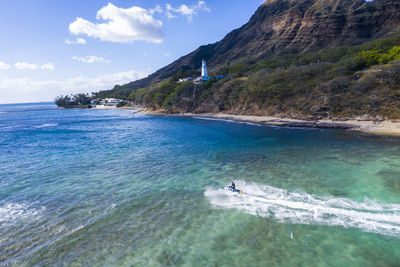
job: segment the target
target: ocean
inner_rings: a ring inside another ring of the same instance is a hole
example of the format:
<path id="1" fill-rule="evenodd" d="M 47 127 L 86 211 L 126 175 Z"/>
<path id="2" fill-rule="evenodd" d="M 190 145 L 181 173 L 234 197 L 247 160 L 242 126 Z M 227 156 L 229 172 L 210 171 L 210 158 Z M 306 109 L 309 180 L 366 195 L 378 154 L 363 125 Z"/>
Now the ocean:
<path id="1" fill-rule="evenodd" d="M 400 266 L 400 138 L 363 135 L 348 131 L 275 127 L 229 121 L 198 118 L 165 117 L 136 114 L 129 110 L 58 109 L 51 103 L 0 105 L 0 266 L 364 266 Z M 236 181 L 236 187 L 243 190 L 243 195 L 223 190 L 232 180 Z"/>

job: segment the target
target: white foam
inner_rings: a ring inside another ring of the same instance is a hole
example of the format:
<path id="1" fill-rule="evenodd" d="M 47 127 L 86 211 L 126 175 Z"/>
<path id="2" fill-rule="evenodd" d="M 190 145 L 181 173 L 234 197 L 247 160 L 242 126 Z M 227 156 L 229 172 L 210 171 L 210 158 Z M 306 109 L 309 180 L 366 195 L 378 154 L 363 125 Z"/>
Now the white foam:
<path id="1" fill-rule="evenodd" d="M 35 126 L 35 128 L 39 128 L 54 127 L 59 125 L 57 124 L 52 124 L 48 123 L 50 124 L 44 124 L 37 126 Z"/>
<path id="2" fill-rule="evenodd" d="M 22 125 L 10 126 L 6 124 L 2 124 L 1 126 L 0 124 L 1 129 L 4 130 L 8 130 L 15 129 L 21 127 L 25 127 Z"/>
<path id="3" fill-rule="evenodd" d="M 207 120 L 214 121 L 222 121 L 226 122 L 235 123 L 246 124 L 256 126 L 262 126 L 262 125 L 254 123 L 242 121 L 238 121 L 227 119 L 216 118 L 204 117 L 192 117 L 195 119 Z"/>
<path id="4" fill-rule="evenodd" d="M 256 126 L 263 126 L 261 124 L 251 123 L 252 122 L 239 121 L 235 121 L 236 123 L 245 124 Z"/>
<path id="5" fill-rule="evenodd" d="M 363 202 L 358 202 L 345 198 L 323 197 L 314 196 L 303 192 L 288 192 L 285 190 L 268 186 L 262 186 L 255 184 L 247 184 L 243 181 L 239 181 L 236 186 L 243 190 L 245 194 L 234 194 L 221 189 L 207 189 L 204 194 L 213 206 L 221 208 L 237 209 L 243 212 L 257 216 L 273 218 L 280 222 L 303 224 L 312 224 L 334 226 L 341 226 L 347 228 L 356 228 L 363 231 L 392 236 L 400 237 L 400 204 L 388 204 L 375 202 L 367 199 Z"/>
<path id="6" fill-rule="evenodd" d="M 7 223 L 12 223 L 18 220 L 37 215 L 37 214 L 45 209 L 45 208 L 41 206 L 39 207 L 33 207 L 35 203 L 5 203 L 4 205 L 0 206 L 0 224 Z"/>

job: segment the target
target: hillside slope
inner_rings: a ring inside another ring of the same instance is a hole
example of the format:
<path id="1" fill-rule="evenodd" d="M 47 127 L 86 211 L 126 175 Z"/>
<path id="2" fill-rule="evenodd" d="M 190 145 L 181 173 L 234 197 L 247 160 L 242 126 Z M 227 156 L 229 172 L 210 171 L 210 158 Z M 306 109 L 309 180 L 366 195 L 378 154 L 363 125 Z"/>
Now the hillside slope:
<path id="1" fill-rule="evenodd" d="M 322 48 L 358 44 L 374 38 L 380 37 L 392 32 L 398 31 L 400 23 L 400 0 L 376 0 L 372 2 L 366 2 L 362 0 L 268 0 L 258 8 L 247 24 L 233 31 L 220 41 L 216 43 L 203 46 L 143 79 L 121 86 L 127 89 L 135 89 L 147 86 L 156 81 L 160 81 L 169 78 L 182 70 L 196 70 L 200 68 L 202 58 L 207 59 L 209 67 L 215 67 L 229 62 L 242 61 L 249 62 L 267 58 L 272 55 L 288 53 L 289 54 L 316 51 Z"/>
<path id="2" fill-rule="evenodd" d="M 192 112 L 196 113 L 213 112 L 253 115 L 265 115 L 290 118 L 310 119 L 323 118 L 347 118 L 352 117 L 400 119 L 400 0 L 376 0 L 372 2 L 365 2 L 361 0 L 270 0 L 261 6 L 246 25 L 230 33 L 221 41 L 211 45 L 203 46 L 144 79 L 122 86 L 117 86 L 111 90 L 98 93 L 95 97 L 114 97 L 126 99 L 154 109 L 163 110 L 168 113 Z M 203 57 L 207 59 L 212 73 L 225 74 L 226 78 L 198 84 L 190 82 L 178 83 L 178 78 L 197 74 Z"/>

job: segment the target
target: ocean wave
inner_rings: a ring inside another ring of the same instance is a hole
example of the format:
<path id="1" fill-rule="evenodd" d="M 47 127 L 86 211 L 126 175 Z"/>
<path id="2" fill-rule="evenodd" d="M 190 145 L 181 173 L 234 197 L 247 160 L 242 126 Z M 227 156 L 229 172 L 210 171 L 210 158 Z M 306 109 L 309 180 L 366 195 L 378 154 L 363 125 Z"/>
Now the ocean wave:
<path id="1" fill-rule="evenodd" d="M 47 124 L 37 125 L 38 126 L 24 125 L 14 125 L 0 124 L 0 129 L 3 130 L 24 130 L 39 129 L 43 128 L 52 127 L 58 126 L 58 124 L 54 124 L 48 123 Z"/>
<path id="2" fill-rule="evenodd" d="M 33 126 L 36 128 L 40 128 L 53 127 L 58 126 L 58 124 L 54 124 L 48 123 L 50 124 L 44 124 L 37 126 Z"/>
<path id="3" fill-rule="evenodd" d="M 0 224 L 3 224 L 12 223 L 18 220 L 24 219 L 36 215 L 45 209 L 45 207 L 41 206 L 37 207 L 35 203 L 6 203 L 1 206 L 0 207 Z"/>
<path id="4" fill-rule="evenodd" d="M 214 121 L 221 121 L 233 123 L 246 124 L 256 126 L 263 126 L 260 124 L 254 123 L 242 121 L 238 121 L 227 119 L 216 118 L 204 117 L 192 117 L 195 119 L 207 120 Z"/>
<path id="5" fill-rule="evenodd" d="M 12 130 L 20 128 L 26 127 L 28 126 L 22 125 L 12 125 L 4 124 L 0 124 L 0 129 L 3 130 Z"/>
<path id="6" fill-rule="evenodd" d="M 390 204 L 380 203 L 369 200 L 362 202 L 358 202 L 345 198 L 323 197 L 314 196 L 303 192 L 288 192 L 285 190 L 269 186 L 262 186 L 255 184 L 249 184 L 242 181 L 237 183 L 245 193 L 240 195 L 231 193 L 221 189 L 207 189 L 204 194 L 213 206 L 220 208 L 236 209 L 246 213 L 258 216 L 273 218 L 279 222 L 299 224 L 309 224 L 333 226 L 341 226 L 345 228 L 356 228 L 366 232 L 370 232 L 390 236 L 400 237 L 400 204 Z"/>

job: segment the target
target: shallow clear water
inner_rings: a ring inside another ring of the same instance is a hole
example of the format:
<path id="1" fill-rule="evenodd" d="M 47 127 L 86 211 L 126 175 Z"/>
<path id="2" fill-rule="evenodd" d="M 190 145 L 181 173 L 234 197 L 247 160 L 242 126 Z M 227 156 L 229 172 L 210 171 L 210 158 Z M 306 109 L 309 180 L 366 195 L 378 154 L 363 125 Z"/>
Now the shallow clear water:
<path id="1" fill-rule="evenodd" d="M 79 265 L 96 266 L 225 266 L 397 266 L 400 261 L 400 139 L 393 138 L 355 135 L 347 131 L 278 128 L 239 123 L 190 118 L 157 117 L 133 114 L 130 110 L 61 110 L 50 104 L 31 104 L 27 105 L 0 105 L 0 265 L 21 266 Z M 245 191 L 241 196 L 222 190 L 232 179 L 237 180 L 237 186 Z"/>

